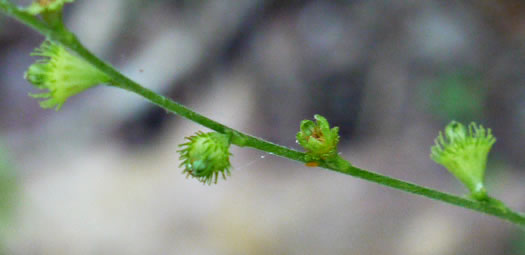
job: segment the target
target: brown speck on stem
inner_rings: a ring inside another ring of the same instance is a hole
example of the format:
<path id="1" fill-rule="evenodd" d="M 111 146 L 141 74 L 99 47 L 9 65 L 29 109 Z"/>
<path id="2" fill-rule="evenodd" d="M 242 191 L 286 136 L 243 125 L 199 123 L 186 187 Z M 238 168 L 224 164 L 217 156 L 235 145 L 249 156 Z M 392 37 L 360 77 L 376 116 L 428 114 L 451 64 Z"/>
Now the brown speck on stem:
<path id="1" fill-rule="evenodd" d="M 42 6 L 46 6 L 54 2 L 56 0 L 38 0 L 38 3 Z"/>

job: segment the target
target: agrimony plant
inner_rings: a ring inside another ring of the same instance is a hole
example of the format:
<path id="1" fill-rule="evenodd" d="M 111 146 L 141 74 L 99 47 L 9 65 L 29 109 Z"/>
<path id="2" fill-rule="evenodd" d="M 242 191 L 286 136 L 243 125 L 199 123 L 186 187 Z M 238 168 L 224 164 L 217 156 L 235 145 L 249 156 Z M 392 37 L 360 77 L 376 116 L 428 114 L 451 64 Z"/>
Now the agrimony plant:
<path id="1" fill-rule="evenodd" d="M 128 78 L 119 72 L 115 68 L 96 57 L 79 42 L 75 35 L 64 26 L 61 19 L 62 5 L 69 0 L 38 0 L 39 7 L 19 8 L 8 0 L 0 0 L 0 12 L 12 17 L 39 32 L 60 49 L 68 49 L 75 53 L 65 63 L 76 63 L 75 72 L 69 73 L 64 70 L 56 73 L 67 74 L 78 74 L 73 77 L 55 76 L 47 71 L 53 69 L 46 65 L 37 66 L 28 71 L 26 77 L 40 88 L 51 91 L 40 96 L 49 99 L 42 104 L 44 108 L 60 107 L 68 98 L 99 83 L 121 88 L 141 96 L 169 112 L 177 114 L 211 129 L 217 133 L 198 133 L 192 138 L 188 138 L 189 142 L 182 145 L 181 156 L 185 173 L 205 183 L 215 183 L 219 177 L 229 175 L 230 166 L 228 149 L 230 144 L 258 149 L 282 157 L 320 167 L 344 174 L 353 176 L 393 188 L 498 217 L 518 225 L 525 226 L 525 216 L 496 203 L 488 203 L 483 200 L 485 196 L 477 181 L 468 181 L 482 179 L 482 175 L 475 171 L 465 174 L 459 173 L 456 166 L 451 170 L 473 193 L 474 200 L 453 195 L 358 168 L 352 165 L 337 153 L 337 145 L 339 138 L 337 127 L 330 129 L 327 120 L 320 116 L 315 116 L 316 122 L 302 121 L 297 139 L 307 152 L 305 153 L 290 149 L 238 131 L 197 113 L 178 103 L 146 88 Z M 436 160 L 453 166 L 452 154 L 460 151 L 448 147 L 464 135 L 460 133 L 445 134 L 448 138 L 439 139 L 439 145 L 434 151 Z M 480 159 L 482 154 L 475 150 L 469 151 L 479 153 L 473 156 L 464 151 L 463 155 Z M 86 72 L 84 82 L 75 78 L 81 77 L 79 72 Z M 469 135 L 476 137 L 479 131 L 472 133 L 465 132 L 465 138 Z M 46 53 L 45 57 L 52 59 L 51 54 Z M 49 79 L 45 77 L 55 77 L 58 79 Z M 61 51 L 63 57 L 67 51 Z M 485 164 L 477 162 L 479 167 Z M 38 13 L 42 19 L 35 17 Z"/>

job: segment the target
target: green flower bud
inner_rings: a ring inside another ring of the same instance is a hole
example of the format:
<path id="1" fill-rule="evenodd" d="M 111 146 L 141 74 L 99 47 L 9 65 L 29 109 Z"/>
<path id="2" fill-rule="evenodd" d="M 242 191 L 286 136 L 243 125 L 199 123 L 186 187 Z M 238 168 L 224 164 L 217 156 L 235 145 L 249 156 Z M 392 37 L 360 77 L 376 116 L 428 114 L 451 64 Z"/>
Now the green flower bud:
<path id="1" fill-rule="evenodd" d="M 328 121 L 322 115 L 314 115 L 316 122 L 309 120 L 303 120 L 300 125 L 300 132 L 297 133 L 296 137 L 297 141 L 306 151 L 308 161 L 315 161 L 333 159 L 337 156 L 337 147 L 339 140 L 338 127 L 330 128 Z"/>
<path id="2" fill-rule="evenodd" d="M 435 144 L 431 149 L 430 157 L 437 163 L 442 165 L 466 186 L 470 192 L 473 199 L 480 200 L 488 200 L 487 192 L 484 185 L 484 175 L 486 167 L 487 156 L 492 146 L 496 140 L 491 133 L 491 129 L 486 129 L 481 125 L 477 125 L 474 123 L 469 124 L 468 128 L 455 121 L 453 121 L 445 127 L 445 137 L 441 131 L 435 140 Z"/>
<path id="3" fill-rule="evenodd" d="M 44 12 L 49 12 L 60 11 L 65 3 L 71 3 L 75 1 L 73 0 L 37 0 L 27 7 L 26 10 L 29 14 L 36 15 L 37 15 Z"/>
<path id="4" fill-rule="evenodd" d="M 205 184 L 217 183 L 220 174 L 226 180 L 226 175 L 230 176 L 230 167 L 229 156 L 232 154 L 229 152 L 230 140 L 230 136 L 215 132 L 205 133 L 198 131 L 195 136 L 186 137 L 189 142 L 179 145 L 184 148 L 179 151 L 182 162 L 180 166 L 186 168 L 182 171 L 188 176 L 191 176 L 197 179 L 201 182 Z"/>
<path id="5" fill-rule="evenodd" d="M 39 89 L 50 91 L 46 93 L 34 94 L 29 95 L 35 98 L 43 98 L 48 99 L 39 103 L 42 108 L 56 108 L 58 111 L 68 98 L 77 94 L 100 83 L 110 82 L 110 78 L 92 65 L 80 58 L 69 53 L 63 46 L 50 41 L 46 41 L 30 55 L 44 57 L 44 59 L 38 60 L 28 68 L 25 74 L 25 78 Z"/>

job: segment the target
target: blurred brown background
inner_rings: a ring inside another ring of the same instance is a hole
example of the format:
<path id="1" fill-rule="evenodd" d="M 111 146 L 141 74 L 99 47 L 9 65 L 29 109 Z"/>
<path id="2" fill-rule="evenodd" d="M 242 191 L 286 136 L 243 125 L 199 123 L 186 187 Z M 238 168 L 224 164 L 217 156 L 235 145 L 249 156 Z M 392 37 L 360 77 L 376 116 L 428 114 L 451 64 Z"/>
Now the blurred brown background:
<path id="1" fill-rule="evenodd" d="M 135 80 L 232 127 L 296 149 L 295 137 L 300 121 L 319 113 L 341 128 L 341 153 L 357 166 L 452 193 L 465 194 L 465 189 L 445 170 L 428 159 L 429 150 L 438 131 L 452 119 L 466 122 L 475 121 L 492 128 L 497 138 L 488 164 L 487 179 L 490 192 L 518 210 L 525 211 L 525 156 L 525 5 L 519 0 L 443 1 L 278 0 L 156 1 L 134 0 L 79 0 L 65 8 L 65 21 L 87 47 Z M 154 107 L 134 94 L 108 87 L 98 87 L 68 100 L 59 112 L 39 108 L 37 101 L 26 95 L 36 91 L 23 78 L 24 71 L 35 59 L 28 55 L 44 38 L 15 21 L 0 15 L 0 201 L 1 245 L 6 254 L 437 254 L 525 254 L 525 235 L 517 227 L 491 217 L 397 191 L 340 174 L 313 168 L 250 149 L 234 148 L 232 178 L 210 187 L 182 176 L 177 151 L 184 137 L 204 128 Z"/>

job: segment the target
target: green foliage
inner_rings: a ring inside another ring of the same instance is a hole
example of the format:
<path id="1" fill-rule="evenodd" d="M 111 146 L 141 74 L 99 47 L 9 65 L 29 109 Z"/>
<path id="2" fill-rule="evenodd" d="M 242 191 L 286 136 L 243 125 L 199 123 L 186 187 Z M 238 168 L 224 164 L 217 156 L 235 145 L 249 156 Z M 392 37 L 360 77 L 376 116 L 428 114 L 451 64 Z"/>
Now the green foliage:
<path id="1" fill-rule="evenodd" d="M 525 228 L 524 231 L 518 232 L 515 238 L 515 240 L 513 240 L 512 247 L 514 251 L 512 254 L 521 255 L 525 255 Z"/>
<path id="2" fill-rule="evenodd" d="M 480 76 L 457 72 L 455 73 L 447 74 L 440 77 L 425 85 L 421 91 L 428 102 L 431 111 L 445 120 L 452 119 L 460 120 L 477 119 L 481 117 L 486 95 L 486 91 L 480 84 Z"/>
<path id="3" fill-rule="evenodd" d="M 7 226 L 10 222 L 13 214 L 13 210 L 15 205 L 16 194 L 17 190 L 17 182 L 16 177 L 11 167 L 8 162 L 6 152 L 0 143 L 0 254 L 3 251 L 4 247 L 3 238 L 5 234 L 5 230 Z"/>
<path id="4" fill-rule="evenodd" d="M 6 219 L 12 206 L 14 192 L 16 189 L 16 179 L 11 167 L 8 162 L 5 150 L 0 146 L 0 218 L 2 221 Z"/>

